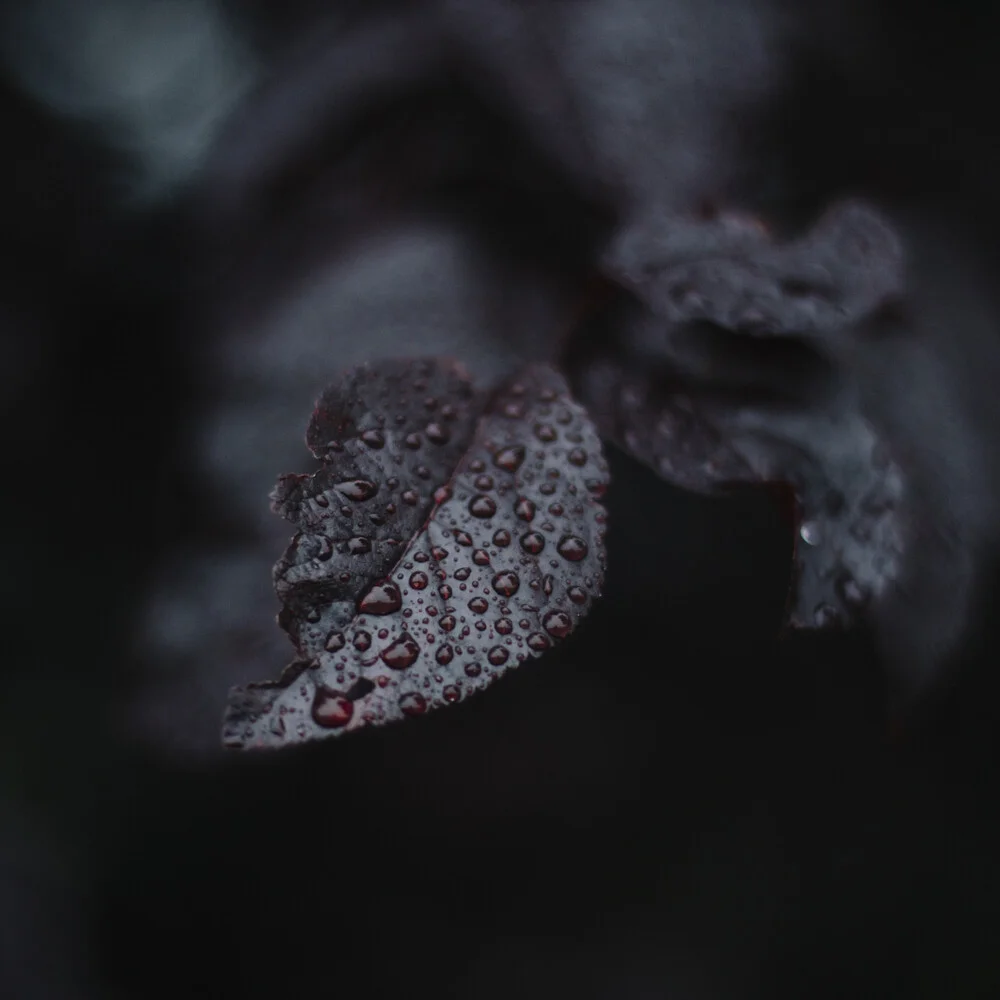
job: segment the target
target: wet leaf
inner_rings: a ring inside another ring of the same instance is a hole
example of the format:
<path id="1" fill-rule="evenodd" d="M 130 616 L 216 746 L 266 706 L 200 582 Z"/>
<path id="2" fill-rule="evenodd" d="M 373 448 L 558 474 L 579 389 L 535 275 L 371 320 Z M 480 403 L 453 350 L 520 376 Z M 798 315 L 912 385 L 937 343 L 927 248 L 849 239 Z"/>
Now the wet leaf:
<path id="1" fill-rule="evenodd" d="M 740 484 L 785 484 L 794 494 L 795 563 L 788 615 L 792 626 L 822 627 L 853 622 L 900 581 L 914 526 L 907 504 L 907 482 L 891 443 L 869 416 L 850 365 L 850 349 L 866 321 L 901 290 L 899 242 L 889 227 L 865 207 L 852 204 L 833 209 L 801 241 L 777 246 L 762 227 L 738 216 L 668 228 L 658 240 L 647 234 L 623 238 L 611 256 L 622 282 L 641 298 L 611 294 L 574 346 L 573 385 L 601 431 L 674 485 L 697 492 L 716 493 Z M 714 332 L 711 349 L 692 362 L 691 342 Z M 810 372 L 808 391 L 801 391 L 805 370 Z"/>
<path id="2" fill-rule="evenodd" d="M 307 433 L 307 443 L 324 464 L 313 476 L 283 476 L 273 494 L 274 508 L 300 529 L 275 569 L 275 586 L 284 606 L 279 619 L 296 646 L 296 658 L 280 680 L 233 689 L 222 732 L 226 746 L 275 747 L 317 739 L 424 713 L 483 689 L 508 669 L 570 635 L 600 591 L 604 561 L 604 511 L 598 501 L 608 482 L 599 439 L 581 407 L 570 399 L 564 379 L 547 366 L 531 366 L 487 399 L 474 393 L 462 370 L 443 362 L 390 362 L 358 369 L 323 394 Z"/>

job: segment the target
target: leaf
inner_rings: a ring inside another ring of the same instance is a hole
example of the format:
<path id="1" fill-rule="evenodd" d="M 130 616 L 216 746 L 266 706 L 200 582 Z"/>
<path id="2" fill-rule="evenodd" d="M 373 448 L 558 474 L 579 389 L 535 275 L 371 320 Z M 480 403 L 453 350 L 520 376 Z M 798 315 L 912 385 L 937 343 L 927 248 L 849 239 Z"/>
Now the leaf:
<path id="1" fill-rule="evenodd" d="M 840 337 L 847 344 L 866 320 L 901 290 L 900 245 L 889 227 L 871 211 L 854 203 L 832 209 L 803 240 L 777 247 L 763 228 L 732 215 L 708 223 L 682 222 L 655 238 L 649 232 L 622 238 L 608 260 L 623 284 L 641 297 L 641 303 L 623 295 L 609 301 L 575 345 L 574 388 L 602 432 L 676 486 L 699 492 L 716 493 L 740 484 L 783 483 L 794 491 L 795 563 L 788 621 L 799 628 L 854 622 L 901 580 L 913 532 L 906 478 L 889 439 L 869 418 L 848 365 L 849 353 L 830 346 Z M 798 384 L 807 369 L 815 376 L 804 393 Z M 811 365 L 802 364 L 802 354 L 816 354 Z"/>
<path id="2" fill-rule="evenodd" d="M 307 443 L 323 464 L 313 476 L 282 476 L 273 494 L 273 508 L 300 529 L 275 567 L 275 586 L 283 605 L 279 620 L 296 645 L 296 657 L 280 680 L 232 689 L 223 729 L 223 742 L 230 747 L 275 747 L 318 739 L 427 712 L 482 690 L 508 669 L 566 637 L 585 615 L 603 580 L 605 512 L 598 501 L 609 481 L 599 439 L 581 407 L 570 399 L 564 378 L 547 366 L 530 366 L 488 399 L 475 393 L 462 369 L 443 361 L 394 362 L 360 367 L 323 393 L 307 432 Z"/>

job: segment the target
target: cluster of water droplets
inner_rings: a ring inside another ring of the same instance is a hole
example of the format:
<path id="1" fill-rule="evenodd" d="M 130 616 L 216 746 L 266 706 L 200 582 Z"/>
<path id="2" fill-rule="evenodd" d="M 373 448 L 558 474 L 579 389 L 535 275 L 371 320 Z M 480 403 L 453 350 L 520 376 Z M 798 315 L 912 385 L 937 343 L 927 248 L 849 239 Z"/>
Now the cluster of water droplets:
<path id="1" fill-rule="evenodd" d="M 609 480 L 598 437 L 582 408 L 570 399 L 564 379 L 550 369 L 538 366 L 526 370 L 491 402 L 463 456 L 427 484 L 432 499 L 428 517 L 411 532 L 412 539 L 381 574 L 349 599 L 309 578 L 305 592 L 298 582 L 311 562 L 287 556 L 275 574 L 288 593 L 333 594 L 328 600 L 312 600 L 294 632 L 300 652 L 299 664 L 282 687 L 234 691 L 224 737 L 229 745 L 265 746 L 299 742 L 424 713 L 483 689 L 505 671 L 570 635 L 599 591 L 604 571 L 604 510 L 598 502 Z M 427 430 L 421 438 L 403 442 L 416 454 L 426 447 L 442 447 Z M 365 507 L 379 495 L 362 488 L 350 502 Z M 344 564 L 345 552 L 334 545 L 330 560 L 337 569 Z M 369 434 L 369 447 L 386 447 Z"/>

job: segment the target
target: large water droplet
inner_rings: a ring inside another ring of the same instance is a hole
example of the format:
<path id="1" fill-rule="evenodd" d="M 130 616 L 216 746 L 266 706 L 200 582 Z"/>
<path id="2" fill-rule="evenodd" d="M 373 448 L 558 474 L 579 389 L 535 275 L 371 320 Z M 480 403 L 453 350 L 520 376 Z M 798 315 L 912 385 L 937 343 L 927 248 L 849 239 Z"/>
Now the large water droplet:
<path id="1" fill-rule="evenodd" d="M 488 608 L 488 602 L 483 597 L 474 597 L 468 603 L 469 609 L 475 613 L 480 614 L 485 613 Z"/>
<path id="2" fill-rule="evenodd" d="M 510 532 L 505 529 L 500 529 L 493 534 L 493 543 L 500 548 L 507 547 L 512 540 Z"/>
<path id="3" fill-rule="evenodd" d="M 422 572 L 418 571 L 411 574 L 409 581 L 410 587 L 416 590 L 422 590 L 426 588 L 429 582 L 428 576 Z"/>
<path id="4" fill-rule="evenodd" d="M 471 568 L 465 566 L 456 569 L 454 575 L 457 580 L 464 581 L 468 579 L 471 574 Z"/>
<path id="5" fill-rule="evenodd" d="M 314 721 L 319 725 L 325 728 L 340 728 L 346 725 L 351 720 L 354 710 L 352 701 L 344 695 L 325 688 L 319 687 L 314 697 L 311 710 Z"/>
<path id="6" fill-rule="evenodd" d="M 470 534 L 461 530 L 456 530 L 453 534 L 456 542 L 460 545 L 468 547 L 472 546 L 473 540 Z"/>
<path id="7" fill-rule="evenodd" d="M 535 426 L 534 431 L 536 438 L 544 443 L 550 443 L 556 440 L 557 436 L 557 432 L 551 425 L 545 424 L 539 424 Z"/>
<path id="8" fill-rule="evenodd" d="M 439 665 L 446 666 L 452 661 L 454 654 L 453 648 L 449 644 L 445 643 L 440 646 L 437 650 L 435 656 L 436 661 Z"/>
<path id="9" fill-rule="evenodd" d="M 419 647 L 415 641 L 409 634 L 404 632 L 401 636 L 381 653 L 381 659 L 389 667 L 396 670 L 402 670 L 412 665 L 419 655 Z"/>
<path id="10" fill-rule="evenodd" d="M 464 673 L 471 678 L 479 677 L 482 669 L 480 663 L 469 663 L 464 666 Z"/>
<path id="11" fill-rule="evenodd" d="M 355 633 L 353 640 L 353 644 L 356 649 L 363 652 L 370 648 L 371 644 L 371 635 L 366 631 L 360 630 Z"/>
<path id="12" fill-rule="evenodd" d="M 488 518 L 493 516 L 496 511 L 496 503 L 488 496 L 484 494 L 479 494 L 472 498 L 468 507 L 470 513 L 477 518 Z"/>
<path id="13" fill-rule="evenodd" d="M 520 585 L 520 580 L 518 575 L 513 572 L 507 571 L 496 574 L 492 581 L 492 586 L 495 591 L 502 596 L 507 597 L 513 596 L 518 590 Z"/>
<path id="14" fill-rule="evenodd" d="M 560 611 L 552 611 L 545 616 L 542 622 L 543 626 L 547 632 L 557 638 L 563 638 L 572 630 L 572 621 L 567 613 Z"/>
<path id="15" fill-rule="evenodd" d="M 454 685 L 446 685 L 442 691 L 442 696 L 447 703 L 454 703 L 460 700 L 461 696 L 459 688 Z"/>
<path id="16" fill-rule="evenodd" d="M 456 627 L 456 618 L 452 615 L 445 615 L 439 620 L 438 624 L 441 629 L 446 632 L 450 632 Z"/>
<path id="17" fill-rule="evenodd" d="M 529 635 L 527 639 L 527 644 L 530 649 L 535 652 L 540 652 L 545 650 L 550 647 L 551 642 L 546 635 L 536 632 Z"/>
<path id="18" fill-rule="evenodd" d="M 364 501 L 375 495 L 379 487 L 373 482 L 361 479 L 356 479 L 343 482 L 336 484 L 335 489 L 344 496 L 353 501 Z"/>
<path id="19" fill-rule="evenodd" d="M 500 646 L 495 646 L 490 649 L 487 655 L 488 661 L 495 666 L 499 666 L 505 663 L 509 657 L 508 651 L 504 648 Z"/>
<path id="20" fill-rule="evenodd" d="M 512 633 L 513 629 L 513 624 L 509 618 L 501 618 L 495 623 L 495 628 L 498 633 L 502 635 L 508 635 Z"/>
<path id="21" fill-rule="evenodd" d="M 433 443 L 439 445 L 444 445 L 450 440 L 450 433 L 447 428 L 436 422 L 431 422 L 425 429 L 425 433 L 428 439 Z"/>
<path id="22" fill-rule="evenodd" d="M 574 466 L 581 467 L 586 464 L 587 458 L 587 452 L 581 448 L 574 448 L 569 452 L 567 457 L 569 462 Z"/>
<path id="23" fill-rule="evenodd" d="M 519 445 L 518 446 L 508 447 L 498 450 L 494 456 L 493 461 L 496 466 L 512 473 L 517 471 L 517 470 L 523 462 L 525 455 L 525 448 Z"/>
<path id="24" fill-rule="evenodd" d="M 476 565 L 483 566 L 490 564 L 490 558 L 487 552 L 482 549 L 476 549 L 473 554 L 473 561 Z"/>
<path id="25" fill-rule="evenodd" d="M 578 562 L 584 559 L 588 553 L 588 546 L 583 540 L 575 536 L 567 535 L 562 538 L 557 546 L 557 551 L 562 557 L 572 562 Z"/>
<path id="26" fill-rule="evenodd" d="M 424 714 L 427 708 L 427 703 L 425 698 L 420 694 L 416 692 L 408 692 L 400 697 L 398 704 L 404 715 L 411 716 L 418 716 Z"/>
<path id="27" fill-rule="evenodd" d="M 520 542 L 522 548 L 527 552 L 533 555 L 537 555 L 543 551 L 545 544 L 545 540 L 543 536 L 536 532 L 530 532 L 521 537 Z"/>
<path id="28" fill-rule="evenodd" d="M 371 551 L 371 543 L 370 539 L 364 536 L 356 536 L 349 538 L 346 544 L 347 549 L 350 554 L 355 555 L 365 554 Z"/>
<path id="29" fill-rule="evenodd" d="M 522 497 L 519 498 L 515 507 L 515 512 L 518 518 L 529 523 L 534 519 L 536 507 L 534 503 L 528 498 Z"/>
<path id="30" fill-rule="evenodd" d="M 330 652 L 335 652 L 343 648 L 345 642 L 345 638 L 342 632 L 338 631 L 331 631 L 328 636 L 325 645 L 325 649 Z"/>
<path id="31" fill-rule="evenodd" d="M 396 585 L 390 582 L 385 582 L 376 585 L 367 593 L 358 606 L 358 612 L 375 615 L 385 615 L 394 613 L 400 608 L 402 603 L 400 591 Z"/>
<path id="32" fill-rule="evenodd" d="M 419 500 L 419 496 L 414 490 L 405 490 L 401 496 L 401 500 L 408 505 L 412 506 L 417 504 Z"/>
<path id="33" fill-rule="evenodd" d="M 404 444 L 408 449 L 415 450 L 419 449 L 421 444 L 421 439 L 419 435 L 415 433 L 408 433 L 404 439 Z"/>
<path id="34" fill-rule="evenodd" d="M 811 546 L 815 546 L 819 544 L 821 540 L 821 528 L 817 522 L 811 522 L 807 521 L 801 525 L 799 533 L 802 541 Z"/>
<path id="35" fill-rule="evenodd" d="M 364 432 L 360 435 L 361 441 L 371 448 L 376 449 L 384 448 L 385 440 L 383 433 L 377 429 L 372 429 Z"/>
<path id="36" fill-rule="evenodd" d="M 438 588 L 438 592 L 441 598 L 446 601 L 451 599 L 453 592 L 451 586 L 447 584 L 443 584 Z"/>
<path id="37" fill-rule="evenodd" d="M 572 602 L 579 605 L 585 603 L 587 599 L 587 591 L 578 586 L 573 586 L 567 589 L 567 594 Z"/>

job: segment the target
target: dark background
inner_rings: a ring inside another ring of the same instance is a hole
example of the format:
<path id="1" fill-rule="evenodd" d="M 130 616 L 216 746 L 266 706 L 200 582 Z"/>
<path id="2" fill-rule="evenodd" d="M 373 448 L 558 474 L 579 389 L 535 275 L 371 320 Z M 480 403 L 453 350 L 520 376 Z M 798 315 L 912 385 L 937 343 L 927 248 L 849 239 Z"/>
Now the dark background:
<path id="1" fill-rule="evenodd" d="M 763 496 L 712 502 L 675 491 L 613 449 L 607 594 L 575 638 L 472 701 L 429 718 L 266 757 L 187 753 L 137 737 L 124 707 L 145 681 L 133 634 L 162 564 L 182 546 L 240 533 L 188 462 L 184 429 L 197 422 L 213 384 L 200 352 L 223 291 L 257 279 L 240 246 L 241 220 L 216 223 L 195 191 L 137 209 L 120 199 L 117 155 L 82 124 L 45 109 L 9 74 L 0 87 L 4 142 L 1 160 L 0 387 L 5 410 L 3 695 L 0 699 L 0 984 L 10 998 L 320 995 L 649 998 L 1000 995 L 996 638 L 987 613 L 962 646 L 950 678 L 913 717 L 890 723 L 883 671 L 864 633 L 776 638 L 788 577 L 788 545 L 778 513 Z M 983 4 L 875 4 L 858 37 L 845 30 L 833 59 L 819 23 L 808 24 L 792 81 L 745 123 L 747 159 L 736 188 L 752 206 L 790 221 L 807 218 L 843 191 L 947 216 L 989 275 L 998 255 L 997 19 Z M 575 274 L 608 216 L 547 179 L 538 190 L 496 195 L 475 169 L 473 179 L 432 176 L 434 213 L 479 206 L 499 253 Z M 311 5 L 230 4 L 264 51 L 307 25 Z M 442 96 L 442 132 L 472 116 L 486 163 L 511 124 Z M 249 226 L 262 242 L 310 175 L 290 173 L 280 201 Z M 303 428 L 313 399 L 288 399 Z M 284 272 L 260 294 L 280 296 Z M 549 175 L 525 153 L 530 175 Z M 853 44 L 866 68 L 853 75 Z"/>

